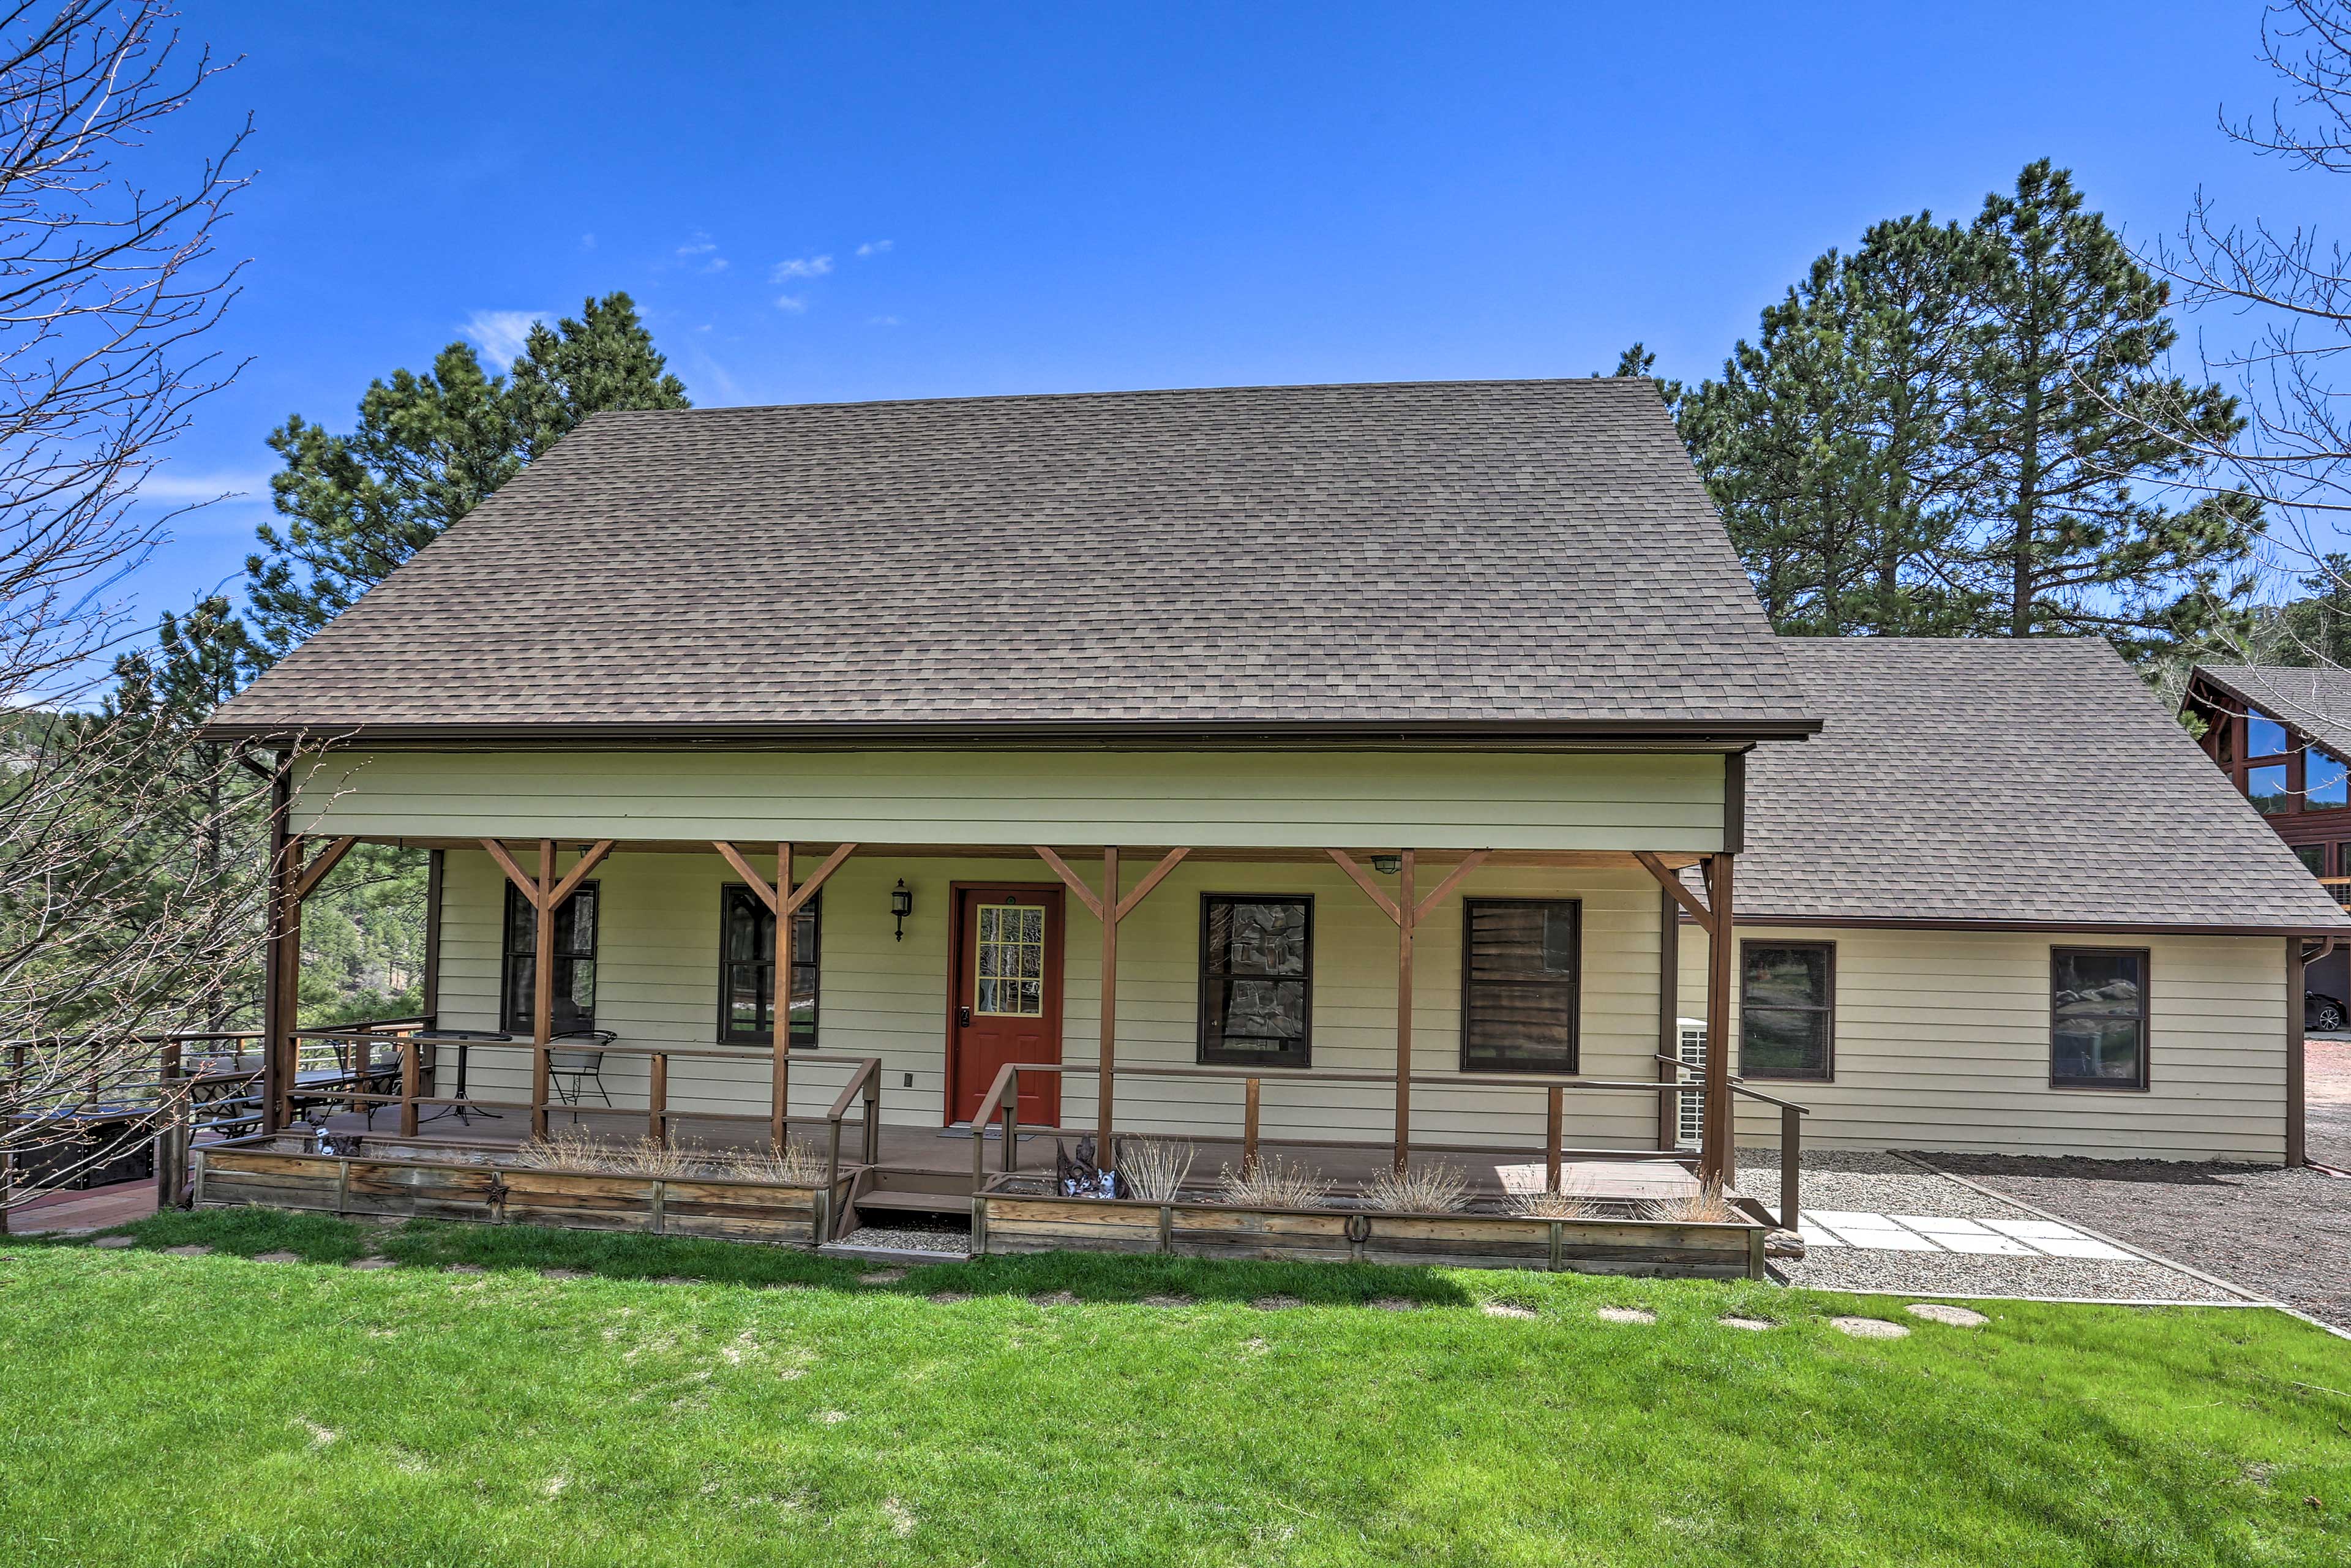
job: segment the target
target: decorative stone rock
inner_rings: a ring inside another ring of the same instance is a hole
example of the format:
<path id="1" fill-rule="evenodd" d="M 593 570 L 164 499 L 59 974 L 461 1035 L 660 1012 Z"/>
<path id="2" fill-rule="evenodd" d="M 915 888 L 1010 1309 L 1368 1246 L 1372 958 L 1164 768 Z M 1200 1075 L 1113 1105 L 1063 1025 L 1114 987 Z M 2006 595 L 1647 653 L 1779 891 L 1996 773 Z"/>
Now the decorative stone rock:
<path id="1" fill-rule="evenodd" d="M 1718 1321 L 1721 1327 L 1750 1332 L 1762 1332 L 1770 1330 L 1777 1326 L 1772 1321 L 1733 1314 L 1721 1317 Z"/>
<path id="2" fill-rule="evenodd" d="M 125 1235 L 113 1235 L 96 1238 L 90 1244 L 95 1248 L 110 1249 L 129 1248 L 135 1245 L 135 1238 Z"/>
<path id="3" fill-rule="evenodd" d="M 1597 1309 L 1595 1315 L 1604 1321 L 1615 1323 L 1647 1325 L 1654 1324 L 1656 1320 L 1654 1312 L 1646 1309 L 1610 1306 Z"/>
<path id="4" fill-rule="evenodd" d="M 1782 1229 L 1775 1229 L 1767 1233 L 1764 1242 L 1764 1252 L 1767 1257 L 1800 1260 L 1807 1256 L 1807 1244 L 1798 1232 Z"/>
<path id="5" fill-rule="evenodd" d="M 1910 1303 L 1906 1309 L 1911 1315 L 1928 1321 L 1955 1327 L 1974 1328 L 1985 1325 L 1990 1320 L 1983 1314 L 1964 1307 L 1940 1302 Z"/>
<path id="6" fill-rule="evenodd" d="M 1515 1303 L 1500 1301 L 1489 1301 L 1483 1304 L 1481 1310 L 1484 1314 L 1490 1317 L 1517 1320 L 1533 1320 L 1541 1315 L 1533 1309 Z"/>
<path id="7" fill-rule="evenodd" d="M 269 1263 L 292 1263 L 300 1261 L 299 1255 L 289 1250 L 279 1249 L 254 1255 L 252 1260 Z"/>
<path id="8" fill-rule="evenodd" d="M 1854 1338 L 1888 1340 L 1907 1337 L 1911 1331 L 1903 1325 L 1876 1318 L 1850 1316 L 1840 1316 L 1830 1319 L 1832 1327 Z"/>

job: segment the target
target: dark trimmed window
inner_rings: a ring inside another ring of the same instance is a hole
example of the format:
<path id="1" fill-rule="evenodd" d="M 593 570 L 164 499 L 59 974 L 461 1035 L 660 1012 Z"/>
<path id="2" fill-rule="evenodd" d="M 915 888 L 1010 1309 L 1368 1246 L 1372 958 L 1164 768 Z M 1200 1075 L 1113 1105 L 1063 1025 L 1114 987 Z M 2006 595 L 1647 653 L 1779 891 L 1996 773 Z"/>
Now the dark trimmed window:
<path id="1" fill-rule="evenodd" d="M 2294 852 L 2314 877 L 2323 877 L 2326 875 L 2326 854 L 2325 846 L 2322 844 L 2294 845 Z"/>
<path id="2" fill-rule="evenodd" d="M 1578 1071 L 1578 991 L 1580 977 L 1580 903 L 1573 900 L 1465 899 L 1464 975 L 1461 1065 L 1464 1071 L 1540 1071 L 1573 1073 Z"/>
<path id="3" fill-rule="evenodd" d="M 1740 1071 L 1746 1078 L 1827 1081 L 1834 1078 L 1834 950 L 1829 943 L 1742 942 Z"/>
<path id="4" fill-rule="evenodd" d="M 1307 896 L 1203 895 L 1198 1059 L 1202 1064 L 1311 1066 L 1311 1020 L 1312 901 Z"/>
<path id="5" fill-rule="evenodd" d="M 2149 1025 L 2147 1008 L 2148 952 L 2142 949 L 2053 948 L 2052 952 L 2052 1039 L 2051 1080 L 2053 1086 L 2130 1090 L 2147 1087 Z"/>
<path id="6" fill-rule="evenodd" d="M 557 1038 L 590 1031 L 595 1028 L 595 992 L 599 887 L 592 880 L 583 883 L 569 895 L 555 914 L 552 1034 Z M 507 886 L 503 951 L 501 1029 L 528 1035 L 534 1030 L 537 910 L 510 882 Z"/>
<path id="7" fill-rule="evenodd" d="M 2351 771 L 2344 760 L 2315 746 L 2304 749 L 2304 784 L 2303 808 L 2309 810 L 2338 809 L 2351 803 Z"/>
<path id="8" fill-rule="evenodd" d="M 776 930 L 774 914 L 742 883 L 723 886 L 718 1039 L 723 1043 L 772 1045 Z M 811 1049 L 817 1042 L 820 926 L 821 893 L 810 898 L 796 915 L 789 1013 L 790 1047 Z"/>

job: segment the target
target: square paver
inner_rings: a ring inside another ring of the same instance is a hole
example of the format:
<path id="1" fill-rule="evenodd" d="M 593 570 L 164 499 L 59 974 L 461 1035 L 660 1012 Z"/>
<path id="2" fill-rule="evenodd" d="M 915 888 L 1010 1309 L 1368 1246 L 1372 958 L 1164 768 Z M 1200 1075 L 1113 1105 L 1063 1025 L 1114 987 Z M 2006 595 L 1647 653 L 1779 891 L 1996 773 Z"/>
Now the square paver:
<path id="1" fill-rule="evenodd" d="M 2072 1239 L 2053 1238 L 2034 1238 L 2031 1245 L 2053 1256 L 2079 1259 L 2109 1260 L 2126 1260 L 2134 1256 L 2126 1250 L 2091 1238 L 2076 1237 Z"/>
<path id="2" fill-rule="evenodd" d="M 1999 1232 L 2032 1241 L 2045 1239 L 2084 1239 L 2081 1232 L 2068 1226 L 2047 1220 L 1994 1218 L 1984 1222 L 1989 1228 Z"/>
<path id="3" fill-rule="evenodd" d="M 1886 1217 L 1903 1227 L 1931 1236 L 1990 1234 L 1987 1227 L 1980 1221 L 1967 1218 L 1903 1215 L 1893 1215 Z"/>
<path id="4" fill-rule="evenodd" d="M 1826 1229 L 1814 1225 L 1807 1218 L 1800 1218 L 1799 1234 L 1809 1247 L 1840 1248 L 1845 1245 L 1844 1241 Z"/>
<path id="5" fill-rule="evenodd" d="M 1826 1226 L 1848 1245 L 1857 1249 L 1907 1252 L 1929 1252 L 1939 1250 L 1935 1242 L 1924 1237 L 1881 1219 L 1878 1225 L 1839 1224 L 1832 1223 Z"/>
<path id="6" fill-rule="evenodd" d="M 2033 1246 L 2017 1239 L 1985 1231 L 1974 1234 L 1938 1233 L 1933 1239 L 1943 1247 L 1955 1254 L 2028 1257 L 2036 1255 Z"/>

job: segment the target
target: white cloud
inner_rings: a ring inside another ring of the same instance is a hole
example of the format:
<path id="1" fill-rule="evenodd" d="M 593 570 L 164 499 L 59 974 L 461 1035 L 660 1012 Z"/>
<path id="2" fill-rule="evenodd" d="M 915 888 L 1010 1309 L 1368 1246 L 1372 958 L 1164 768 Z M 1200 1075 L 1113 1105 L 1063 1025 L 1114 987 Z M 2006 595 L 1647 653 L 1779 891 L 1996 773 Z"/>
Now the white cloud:
<path id="1" fill-rule="evenodd" d="M 582 250 L 593 250 L 596 246 L 596 235 L 591 232 L 581 234 L 580 246 Z"/>
<path id="2" fill-rule="evenodd" d="M 687 242 L 679 246 L 675 253 L 681 259 L 689 259 L 714 252 L 717 249 L 716 243 L 702 231 L 696 231 Z"/>
<path id="3" fill-rule="evenodd" d="M 543 319 L 549 312 L 524 310 L 475 310 L 459 329 L 462 335 L 475 342 L 493 362 L 491 369 L 501 372 L 522 353 L 528 332 L 534 323 Z"/>
<path id="4" fill-rule="evenodd" d="M 893 329 L 902 324 L 900 319 L 893 316 L 883 315 L 868 318 L 868 324 Z"/>
<path id="5" fill-rule="evenodd" d="M 854 253 L 861 257 L 867 257 L 886 253 L 893 248 L 894 242 L 889 238 L 862 243 Z"/>
<path id="6" fill-rule="evenodd" d="M 829 254 L 810 257 L 794 258 L 777 263 L 771 270 L 769 281 L 778 283 L 793 278 L 821 277 L 833 269 L 833 259 Z"/>
<path id="7" fill-rule="evenodd" d="M 775 302 L 778 308 L 792 313 L 803 313 L 807 308 L 807 301 L 803 298 L 789 295 L 778 296 Z"/>

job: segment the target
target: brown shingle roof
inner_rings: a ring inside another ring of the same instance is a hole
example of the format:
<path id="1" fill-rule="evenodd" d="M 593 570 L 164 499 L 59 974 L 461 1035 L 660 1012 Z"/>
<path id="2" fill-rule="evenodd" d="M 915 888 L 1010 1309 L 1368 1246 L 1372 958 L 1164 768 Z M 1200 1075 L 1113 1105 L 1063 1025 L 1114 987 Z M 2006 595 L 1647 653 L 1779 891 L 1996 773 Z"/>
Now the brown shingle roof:
<path id="1" fill-rule="evenodd" d="M 2351 672 L 2331 666 L 2232 665 L 2197 665 L 2194 674 L 2235 699 L 2241 709 L 2256 709 L 2294 727 L 2345 757 L 2351 758 Z"/>
<path id="2" fill-rule="evenodd" d="M 219 712 L 214 734 L 361 727 L 377 735 L 561 725 L 573 736 L 674 726 L 716 732 L 801 727 L 1260 727 L 1802 730 L 1809 716 L 1717 517 L 1647 381 L 1585 380 L 1178 391 L 602 414 L 586 424 Z"/>
<path id="3" fill-rule="evenodd" d="M 1757 747 L 1749 763 L 1748 849 L 1739 861 L 1734 905 L 1740 916 L 2344 931 L 2351 922 L 2137 677 L 2101 640 L 1785 639 L 1792 667 L 1826 722 L 1811 741 Z"/>

